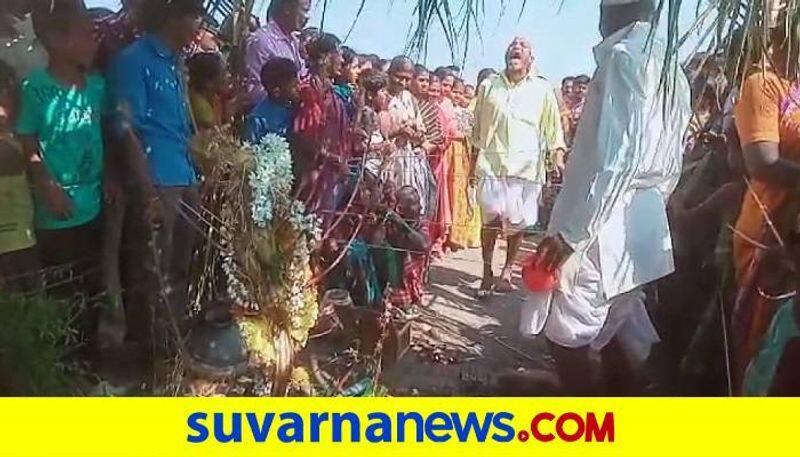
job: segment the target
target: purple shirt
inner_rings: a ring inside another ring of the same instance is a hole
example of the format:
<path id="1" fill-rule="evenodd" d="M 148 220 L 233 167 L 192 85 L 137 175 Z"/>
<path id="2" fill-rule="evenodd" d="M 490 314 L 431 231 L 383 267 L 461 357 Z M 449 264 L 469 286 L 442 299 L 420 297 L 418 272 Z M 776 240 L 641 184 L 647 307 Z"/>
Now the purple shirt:
<path id="1" fill-rule="evenodd" d="M 246 72 L 247 98 L 250 103 L 257 103 L 264 99 L 265 94 L 260 80 L 261 70 L 264 64 L 272 57 L 286 58 L 295 62 L 300 70 L 300 77 L 306 74 L 305 62 L 301 55 L 299 36 L 286 34 L 274 20 L 269 20 L 267 24 L 254 32 L 248 37 L 245 58 Z"/>

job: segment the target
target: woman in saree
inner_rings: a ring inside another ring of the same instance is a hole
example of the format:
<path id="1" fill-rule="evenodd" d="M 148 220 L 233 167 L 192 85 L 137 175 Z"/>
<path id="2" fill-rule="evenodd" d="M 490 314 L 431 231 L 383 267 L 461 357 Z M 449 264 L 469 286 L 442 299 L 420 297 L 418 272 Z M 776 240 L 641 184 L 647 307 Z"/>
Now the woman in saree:
<path id="1" fill-rule="evenodd" d="M 785 237 L 784 261 L 775 269 L 777 277 L 782 278 L 781 288 L 789 292 L 775 298 L 774 312 L 769 326 L 761 340 L 759 348 L 748 365 L 743 381 L 742 392 L 745 396 L 766 396 L 795 397 L 800 395 L 800 300 L 797 293 L 800 288 L 800 216 L 797 212 L 798 206 L 794 205 L 795 216 L 787 218 L 794 221 L 791 232 Z"/>
<path id="2" fill-rule="evenodd" d="M 431 170 L 436 181 L 436 191 L 437 209 L 436 213 L 431 215 L 432 219 L 430 224 L 431 252 L 433 256 L 441 256 L 447 238 L 446 234 L 451 222 L 449 204 L 448 184 L 443 179 L 444 168 L 440 166 L 443 155 L 449 146 L 449 140 L 446 136 L 443 127 L 442 111 L 440 107 L 441 97 L 441 90 L 439 78 L 422 65 L 416 65 L 413 80 L 410 87 L 412 93 L 416 99 L 425 128 L 425 140 L 423 144 Z"/>
<path id="3" fill-rule="evenodd" d="M 334 91 L 333 80 L 341 65 L 340 42 L 333 34 L 318 34 L 307 45 L 308 55 L 309 77 L 300 87 L 300 101 L 295 117 L 293 138 L 295 175 L 297 179 L 297 198 L 304 202 L 309 210 L 322 218 L 324 229 L 328 228 L 335 219 L 337 207 L 345 190 L 349 170 L 348 165 L 352 147 L 352 126 L 343 101 Z"/>
<path id="4" fill-rule="evenodd" d="M 439 147 L 435 156 L 431 157 L 431 166 L 436 179 L 438 191 L 438 211 L 436 219 L 437 230 L 434 238 L 433 249 L 434 253 L 440 254 L 450 249 L 450 236 L 453 225 L 453 214 L 451 188 L 453 161 L 453 140 L 458 136 L 457 131 L 455 113 L 455 107 L 452 99 L 455 77 L 451 70 L 444 68 L 440 68 L 431 74 L 430 93 L 430 99 L 438 108 L 439 123 L 444 139 L 443 144 Z"/>
<path id="5" fill-rule="evenodd" d="M 750 179 L 736 228 L 734 243 L 734 258 L 738 289 L 732 317 L 733 359 L 733 378 L 736 392 L 741 392 L 743 375 L 760 346 L 771 321 L 785 294 L 775 268 L 785 257 L 786 235 L 793 225 L 792 216 L 797 213 L 800 176 L 800 85 L 790 78 L 790 69 L 797 67 L 795 62 L 790 61 L 785 27 L 774 26 L 771 30 L 772 54 L 764 60 L 770 64 L 755 66 L 744 83 L 734 112 L 736 125 L 740 138 L 745 166 Z M 774 25 L 785 23 L 777 20 Z"/>
<path id="6" fill-rule="evenodd" d="M 454 121 L 451 130 L 449 161 L 450 161 L 449 182 L 448 181 L 452 221 L 448 245 L 453 250 L 481 247 L 481 224 L 480 210 L 475 199 L 470 198 L 470 188 L 469 175 L 471 167 L 470 154 L 471 149 L 467 140 L 471 134 L 474 118 L 473 112 L 467 108 L 470 102 L 464 95 L 465 86 L 463 80 L 457 79 L 453 87 Z"/>

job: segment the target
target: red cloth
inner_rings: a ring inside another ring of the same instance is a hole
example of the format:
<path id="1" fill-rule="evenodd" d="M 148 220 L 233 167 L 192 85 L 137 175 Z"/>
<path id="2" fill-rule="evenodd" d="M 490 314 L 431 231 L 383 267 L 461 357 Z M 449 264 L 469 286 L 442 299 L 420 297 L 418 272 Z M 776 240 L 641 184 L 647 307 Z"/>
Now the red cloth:
<path id="1" fill-rule="evenodd" d="M 318 153 L 324 152 L 339 157 L 345 160 L 349 159 L 352 147 L 351 138 L 351 127 L 343 101 L 335 93 L 332 86 L 324 87 L 317 81 L 313 79 L 302 83 L 300 90 L 300 102 L 295 115 L 294 132 L 306 142 L 315 146 Z"/>
<path id="2" fill-rule="evenodd" d="M 352 153 L 352 127 L 342 99 L 335 94 L 332 86 L 325 86 L 315 77 L 301 83 L 299 105 L 295 114 L 294 127 L 296 172 L 302 191 L 300 196 L 310 211 L 315 212 L 322 218 L 324 229 L 330 226 L 336 218 L 335 212 L 343 194 L 345 181 L 347 177 L 341 165 L 346 165 Z M 341 162 L 340 167 L 325 156 L 337 157 Z"/>
<path id="3" fill-rule="evenodd" d="M 424 287 L 425 274 L 428 264 L 429 257 L 427 252 L 413 252 L 409 251 L 403 253 L 403 263 L 402 268 L 403 274 L 401 286 L 392 288 L 389 297 L 390 303 L 395 307 L 402 309 L 412 305 L 421 305 L 425 286 Z M 396 245 L 391 241 L 403 236 L 399 231 L 400 229 L 393 225 L 387 228 L 387 239 L 392 246 Z M 414 228 L 430 241 L 430 227 L 428 223 L 421 222 Z"/>

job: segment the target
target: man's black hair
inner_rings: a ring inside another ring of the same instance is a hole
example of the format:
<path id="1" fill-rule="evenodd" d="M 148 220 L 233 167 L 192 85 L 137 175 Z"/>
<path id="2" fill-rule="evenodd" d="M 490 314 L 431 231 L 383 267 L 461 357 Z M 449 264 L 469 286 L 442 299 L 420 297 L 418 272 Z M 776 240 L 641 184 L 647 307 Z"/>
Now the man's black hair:
<path id="1" fill-rule="evenodd" d="M 358 59 L 358 54 L 351 48 L 346 46 L 342 46 L 341 51 L 344 65 L 350 65 L 357 57 Z"/>
<path id="2" fill-rule="evenodd" d="M 94 20 L 101 19 L 113 15 L 114 11 L 108 8 L 99 7 L 88 8 L 87 12 L 91 19 Z"/>
<path id="3" fill-rule="evenodd" d="M 456 77 L 456 75 L 452 70 L 450 67 L 438 67 L 434 73 L 441 79 L 444 79 L 448 77 Z"/>
<path id="4" fill-rule="evenodd" d="M 268 8 L 267 13 L 267 18 L 270 19 L 274 18 L 281 10 L 289 6 L 296 5 L 298 0 L 272 0 Z"/>
<path id="5" fill-rule="evenodd" d="M 307 52 L 310 61 L 317 62 L 325 56 L 334 52 L 340 49 L 341 41 L 335 35 L 328 33 L 320 33 L 313 38 L 307 45 Z"/>
<path id="6" fill-rule="evenodd" d="M 261 70 L 260 76 L 263 87 L 269 92 L 273 89 L 282 87 L 287 83 L 294 79 L 298 79 L 298 68 L 294 61 L 284 58 L 274 57 L 267 60 Z"/>
<path id="7" fill-rule="evenodd" d="M 591 82 L 591 78 L 587 75 L 583 74 L 574 78 L 575 82 L 579 84 L 588 84 Z"/>
<path id="8" fill-rule="evenodd" d="M 142 20 L 145 28 L 150 31 L 158 31 L 166 24 L 172 20 L 181 19 L 188 17 L 203 17 L 204 13 L 203 0 L 142 0 L 141 10 L 146 12 Z"/>
<path id="9" fill-rule="evenodd" d="M 421 64 L 416 64 L 414 67 L 414 75 L 417 76 L 423 73 L 429 74 L 431 72 L 428 68 Z"/>

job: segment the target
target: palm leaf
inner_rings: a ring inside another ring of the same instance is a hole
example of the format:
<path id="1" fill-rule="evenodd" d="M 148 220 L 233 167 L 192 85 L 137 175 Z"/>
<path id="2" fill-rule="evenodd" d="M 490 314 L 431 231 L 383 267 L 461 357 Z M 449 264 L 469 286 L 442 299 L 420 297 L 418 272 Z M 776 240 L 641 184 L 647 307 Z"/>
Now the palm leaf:
<path id="1" fill-rule="evenodd" d="M 719 58 L 726 62 L 726 75 L 730 81 L 737 83 L 742 81 L 746 68 L 765 61 L 770 6 L 773 1 L 784 1 L 788 12 L 779 25 L 789 31 L 791 54 L 798 54 L 800 47 L 797 26 L 800 22 L 800 0 L 657 0 L 659 16 L 665 23 L 669 59 L 676 59 L 681 48 L 691 41 L 697 42 L 696 51 L 703 51 L 706 56 Z M 412 9 L 414 17 L 407 36 L 407 52 L 414 57 L 426 57 L 429 37 L 434 29 L 441 32 L 449 47 L 453 62 L 463 63 L 471 43 L 476 37 L 481 40 L 481 29 L 486 19 L 486 0 L 403 0 L 404 6 Z M 217 13 L 236 10 L 241 12 L 241 17 L 246 18 L 257 8 L 262 9 L 270 0 L 207 0 L 208 10 Z M 521 14 L 530 2 L 526 0 L 500 0 L 491 2 L 492 9 L 507 15 L 511 5 Z M 359 6 L 347 35 L 349 36 L 369 2 L 391 6 L 395 0 L 359 0 Z M 322 9 L 322 25 L 326 16 L 345 0 L 316 0 L 313 7 Z M 694 10 L 696 19 L 685 31 L 680 29 L 680 14 L 687 8 Z M 789 76 L 798 76 L 800 69 L 795 58 Z M 559 8 L 568 2 L 584 2 L 588 0 L 559 0 Z M 594 0 L 592 7 L 596 7 L 600 0 Z M 674 65 L 664 65 L 665 69 L 674 68 Z M 663 80 L 667 80 L 670 76 L 665 74 Z M 695 34 L 697 39 L 689 40 Z"/>

